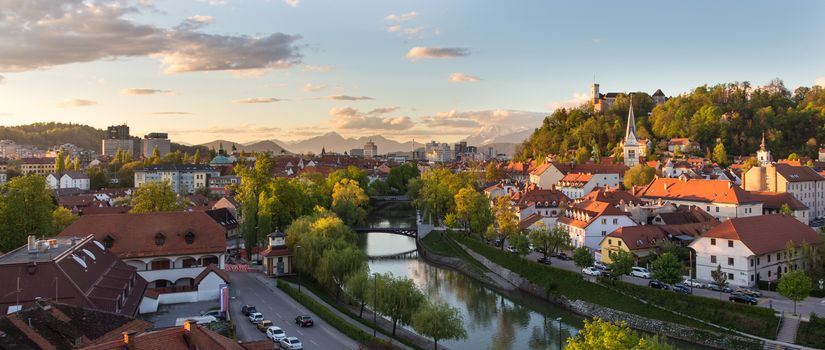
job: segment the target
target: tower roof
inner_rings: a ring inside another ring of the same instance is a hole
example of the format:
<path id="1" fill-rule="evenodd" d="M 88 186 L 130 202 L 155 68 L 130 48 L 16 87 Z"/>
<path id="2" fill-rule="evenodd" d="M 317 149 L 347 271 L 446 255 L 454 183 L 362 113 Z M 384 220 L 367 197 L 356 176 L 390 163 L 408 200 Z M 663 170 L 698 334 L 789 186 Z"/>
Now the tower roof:
<path id="1" fill-rule="evenodd" d="M 638 138 L 635 123 L 635 118 L 632 103 L 632 93 L 630 96 L 630 103 L 628 115 L 627 125 L 626 129 L 625 142 L 626 145 L 631 144 L 629 145 L 634 145 L 638 143 Z"/>

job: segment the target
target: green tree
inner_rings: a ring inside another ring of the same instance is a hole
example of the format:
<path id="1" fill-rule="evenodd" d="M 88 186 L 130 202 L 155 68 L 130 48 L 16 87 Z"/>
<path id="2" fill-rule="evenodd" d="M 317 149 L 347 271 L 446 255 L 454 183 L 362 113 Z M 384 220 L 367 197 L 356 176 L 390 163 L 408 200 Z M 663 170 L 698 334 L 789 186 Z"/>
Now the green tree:
<path id="1" fill-rule="evenodd" d="M 485 229 L 494 221 L 489 206 L 489 201 L 485 195 L 477 191 L 471 187 L 464 187 L 454 197 L 456 218 L 464 228 L 469 229 L 469 233 L 473 233 L 482 234 Z"/>
<path id="2" fill-rule="evenodd" d="M 614 252 L 609 252 L 609 256 L 612 261 L 610 265 L 611 269 L 611 272 L 620 278 L 624 275 L 630 274 L 635 263 L 634 256 L 630 253 L 623 250 L 619 250 Z"/>
<path id="3" fill-rule="evenodd" d="M 58 151 L 58 152 L 55 158 L 55 173 L 57 174 L 61 174 L 65 172 L 65 160 L 66 156 L 62 148 Z"/>
<path id="4" fill-rule="evenodd" d="M 153 147 L 152 156 L 150 160 L 151 164 L 156 165 L 161 163 L 161 158 L 159 150 L 157 145 L 156 145 Z"/>
<path id="5" fill-rule="evenodd" d="M 336 298 L 340 298 L 340 292 L 343 288 L 348 277 L 367 268 L 366 257 L 362 251 L 356 246 L 340 240 L 334 243 L 331 248 L 326 249 L 323 253 L 314 274 L 319 282 L 329 288 L 335 291 Z"/>
<path id="6" fill-rule="evenodd" d="M 145 183 L 140 187 L 135 190 L 132 200 L 132 208 L 129 213 L 140 213 L 163 212 L 176 211 L 184 209 L 184 204 L 179 201 L 176 194 L 169 183 L 165 181 L 149 182 Z"/>
<path id="7" fill-rule="evenodd" d="M 0 227 L 3 231 L 0 235 L 0 250 L 8 252 L 26 243 L 28 234 L 34 234 L 39 238 L 50 236 L 54 231 L 52 213 L 54 209 L 54 204 L 50 192 L 47 188 L 45 178 L 37 175 L 28 175 L 11 178 L 5 188 L 5 196 L 0 198 Z"/>
<path id="8" fill-rule="evenodd" d="M 663 253 L 654 260 L 651 265 L 651 269 L 652 277 L 665 283 L 670 284 L 676 283 L 681 279 L 682 273 L 682 266 L 677 257 L 671 253 Z"/>
<path id="9" fill-rule="evenodd" d="M 585 247 L 579 247 L 574 250 L 572 257 L 575 265 L 580 268 L 588 267 L 593 265 L 595 260 L 593 254 Z"/>
<path id="10" fill-rule="evenodd" d="M 485 168 L 485 182 L 495 182 L 500 180 L 504 178 L 504 174 L 502 170 L 498 168 L 498 167 L 495 161 L 489 161 Z"/>
<path id="11" fill-rule="evenodd" d="M 642 338 L 628 326 L 626 322 L 622 321 L 614 323 L 602 320 L 599 318 L 595 318 L 591 321 L 585 320 L 584 328 L 574 337 L 568 338 L 565 350 L 617 350 L 621 349 L 634 350 L 674 350 L 675 348 L 663 341 L 658 337 Z"/>
<path id="12" fill-rule="evenodd" d="M 711 277 L 716 285 L 719 287 L 719 297 L 721 301 L 722 291 L 728 284 L 728 278 L 727 274 L 722 271 L 721 265 L 717 265 L 717 269 L 711 271 Z"/>
<path id="13" fill-rule="evenodd" d="M 252 257 L 252 254 L 257 246 L 259 241 L 259 236 L 257 220 L 258 218 L 258 198 L 248 198 L 242 202 L 241 209 L 242 217 L 244 218 L 242 224 L 241 229 L 244 239 L 245 248 L 247 252 L 247 256 L 251 261 Z M 287 236 L 287 240 L 292 237 Z"/>
<path id="14" fill-rule="evenodd" d="M 793 161 L 799 161 L 800 159 L 799 155 L 796 153 L 790 153 L 787 158 L 788 160 Z"/>
<path id="15" fill-rule="evenodd" d="M 713 153 L 713 161 L 720 165 L 725 165 L 729 162 L 728 161 L 727 155 L 725 147 L 723 143 L 719 142 L 714 148 Z"/>
<path id="16" fill-rule="evenodd" d="M 578 164 L 584 163 L 590 158 L 591 154 L 587 147 L 586 146 L 582 146 L 577 149 L 577 150 L 575 154 L 575 159 L 576 163 L 580 163 Z"/>
<path id="17" fill-rule="evenodd" d="M 378 276 L 377 287 L 377 310 L 390 318 L 393 324 L 392 336 L 396 335 L 397 324 L 408 325 L 411 323 L 413 314 L 418 310 L 425 301 L 425 297 L 416 287 L 412 280 L 407 278 L 396 278 L 390 273 Z"/>
<path id="18" fill-rule="evenodd" d="M 794 302 L 794 315 L 796 315 L 796 310 L 797 302 L 806 298 L 810 293 L 813 287 L 811 279 L 802 271 L 797 270 L 783 274 L 777 286 L 777 289 L 780 294 Z"/>
<path id="19" fill-rule="evenodd" d="M 74 157 L 72 163 L 72 170 L 75 171 L 79 171 L 81 170 L 80 159 L 79 157 Z"/>
<path id="20" fill-rule="evenodd" d="M 405 194 L 408 190 L 408 184 L 411 180 L 419 177 L 420 173 L 416 163 L 405 163 L 397 167 L 391 169 L 387 177 L 386 184 L 395 191 L 392 192 L 399 194 Z"/>
<path id="21" fill-rule="evenodd" d="M 467 333 L 464 327 L 463 317 L 458 309 L 454 308 L 443 302 L 436 302 L 434 303 L 427 303 L 416 312 L 412 318 L 412 327 L 420 334 L 432 338 L 435 344 L 435 350 L 438 350 L 438 341 L 446 339 L 467 339 Z"/>
<path id="22" fill-rule="evenodd" d="M 202 162 L 201 155 L 201 149 L 199 148 L 197 148 L 192 158 L 192 162 L 195 164 L 199 164 Z"/>
<path id="23" fill-rule="evenodd" d="M 514 248 L 519 256 L 523 256 L 529 253 L 530 250 L 529 247 L 530 242 L 527 236 L 519 233 L 516 233 L 509 236 L 508 243 L 510 247 Z"/>
<path id="24" fill-rule="evenodd" d="M 536 228 L 531 230 L 528 234 L 529 241 L 531 242 L 533 246 L 539 249 L 542 253 L 545 260 L 550 252 L 552 242 L 551 233 L 543 222 L 539 222 Z"/>
<path id="25" fill-rule="evenodd" d="M 363 207 L 368 203 L 369 198 L 364 191 L 359 185 L 358 181 L 346 178 L 339 181 L 334 187 L 332 195 L 332 210 L 348 224 L 351 225 L 363 221 L 366 216 L 366 211 Z"/>
<path id="26" fill-rule="evenodd" d="M 493 208 L 495 220 L 500 234 L 506 238 L 518 233 L 519 229 L 518 222 L 510 207 L 509 198 L 510 197 L 504 196 L 497 198 Z"/>
<path id="27" fill-rule="evenodd" d="M 628 169 L 625 174 L 623 182 L 625 188 L 630 189 L 634 186 L 641 185 L 646 185 L 653 181 L 656 174 L 655 168 L 643 164 L 639 164 Z"/>
<path id="28" fill-rule="evenodd" d="M 788 203 L 783 203 L 780 209 L 780 213 L 784 215 L 792 217 L 794 216 L 794 212 L 792 208 L 790 207 Z"/>
<path id="29" fill-rule="evenodd" d="M 331 196 L 336 185 L 345 179 L 354 180 L 360 186 L 365 187 L 369 185 L 369 180 L 366 171 L 354 166 L 348 166 L 347 168 L 334 171 L 327 176 L 326 183 L 326 190 L 327 196 Z"/>
<path id="30" fill-rule="evenodd" d="M 89 175 L 90 181 L 90 190 L 98 190 L 108 186 L 108 179 L 103 171 L 100 167 L 90 167 L 86 173 L 88 177 Z"/>
<path id="31" fill-rule="evenodd" d="M 79 217 L 71 212 L 72 211 L 64 207 L 57 207 L 52 213 L 54 232 L 55 234 L 59 234 L 61 232 L 72 223 L 78 219 Z"/>
<path id="32" fill-rule="evenodd" d="M 358 318 L 362 318 L 364 308 L 367 302 L 370 291 L 373 285 L 367 268 L 358 271 L 352 274 L 346 279 L 345 288 L 349 296 L 360 305 Z"/>

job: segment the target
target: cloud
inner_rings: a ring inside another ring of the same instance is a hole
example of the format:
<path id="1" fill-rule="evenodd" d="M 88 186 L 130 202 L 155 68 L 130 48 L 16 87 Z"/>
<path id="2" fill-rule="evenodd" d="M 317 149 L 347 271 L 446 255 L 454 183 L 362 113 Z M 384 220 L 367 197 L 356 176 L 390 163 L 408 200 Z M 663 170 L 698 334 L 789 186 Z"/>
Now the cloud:
<path id="1" fill-rule="evenodd" d="M 550 103 L 546 106 L 547 109 L 552 111 L 561 108 L 565 108 L 569 109 L 578 107 L 584 104 L 590 99 L 591 95 L 587 93 L 574 92 L 572 98 L 567 100 L 562 101 L 558 101 Z"/>
<path id="2" fill-rule="evenodd" d="M 333 67 L 328 65 L 304 65 L 301 69 L 305 72 L 314 72 L 325 73 L 330 71 L 334 68 Z"/>
<path id="3" fill-rule="evenodd" d="M 429 127 L 440 128 L 449 127 L 453 128 L 474 129 L 481 127 L 509 125 L 526 126 L 531 126 L 540 124 L 545 115 L 541 113 L 501 109 L 495 109 L 493 110 L 469 111 L 461 112 L 454 110 L 439 112 L 434 115 L 420 117 L 421 121 Z"/>
<path id="4" fill-rule="evenodd" d="M 257 97 L 255 98 L 248 98 L 235 100 L 232 102 L 239 104 L 258 104 L 278 102 L 284 101 L 283 99 L 279 99 L 270 97 Z"/>
<path id="5" fill-rule="evenodd" d="M 389 32 L 393 33 L 398 32 L 402 30 L 402 26 L 400 25 L 395 25 L 387 27 L 387 32 Z"/>
<path id="6" fill-rule="evenodd" d="M 97 103 L 96 101 L 84 99 L 65 99 L 58 102 L 57 106 L 61 108 L 80 107 L 96 105 Z"/>
<path id="7" fill-rule="evenodd" d="M 815 79 L 815 81 L 814 85 L 817 85 L 822 87 L 825 88 L 825 76 L 821 77 L 819 77 Z"/>
<path id="8" fill-rule="evenodd" d="M 304 87 L 304 91 L 307 92 L 316 92 L 324 89 L 327 87 L 324 85 L 314 85 L 310 83 L 307 83 Z"/>
<path id="9" fill-rule="evenodd" d="M 176 92 L 169 90 L 156 89 L 142 88 L 128 88 L 120 90 L 120 94 L 126 96 L 139 96 L 159 94 L 172 95 Z"/>
<path id="10" fill-rule="evenodd" d="M 386 107 L 376 108 L 366 113 L 368 115 L 381 115 L 391 113 L 399 109 L 399 107 L 395 106 L 391 106 L 393 107 Z"/>
<path id="11" fill-rule="evenodd" d="M 467 56 L 471 53 L 467 48 L 438 48 L 418 47 L 414 47 L 410 49 L 406 55 L 407 58 L 413 61 L 426 58 L 441 59 L 449 59 L 458 57 Z"/>
<path id="12" fill-rule="evenodd" d="M 196 31 L 211 22 L 211 16 L 196 16 L 188 18 L 179 25 L 172 28 L 164 28 L 135 22 L 132 18 L 139 17 L 142 7 L 116 0 L 89 2 L 74 0 L 56 6 L 51 2 L 33 2 L 23 6 L 9 6 L 0 16 L 0 71 L 26 71 L 67 64 L 128 57 L 154 57 L 161 62 L 166 73 L 227 70 L 232 71 L 283 68 L 299 64 L 302 58 L 297 41 L 302 38 L 298 35 L 274 33 L 257 36 L 208 34 Z"/>
<path id="13" fill-rule="evenodd" d="M 401 22 L 408 21 L 414 19 L 418 16 L 418 13 L 414 11 L 406 13 L 404 13 L 399 15 L 393 14 L 388 15 L 384 17 L 384 20 L 390 21 Z"/>
<path id="14" fill-rule="evenodd" d="M 154 112 L 151 114 L 156 115 L 189 115 L 193 114 L 188 112 L 170 111 L 164 111 L 160 112 Z"/>
<path id="15" fill-rule="evenodd" d="M 298 7 L 300 2 L 300 0 L 283 0 L 285 1 L 283 2 L 292 7 Z"/>
<path id="16" fill-rule="evenodd" d="M 263 134 L 268 135 L 279 132 L 283 129 L 276 127 L 259 126 L 252 124 L 241 124 L 236 127 L 214 126 L 192 129 L 177 129 L 167 130 L 171 134 L 179 135 L 196 134 L 228 134 L 259 135 Z"/>
<path id="17" fill-rule="evenodd" d="M 341 129 L 357 129 L 380 130 L 404 130 L 412 128 L 414 125 L 412 119 L 406 116 L 390 117 L 373 116 L 369 115 L 377 110 L 374 110 L 369 113 L 364 113 L 356 109 L 347 107 L 343 108 L 332 108 L 329 113 L 332 118 L 330 123 L 334 128 Z"/>
<path id="18" fill-rule="evenodd" d="M 374 100 L 373 99 L 372 97 L 364 96 L 360 96 L 340 95 L 334 95 L 330 96 L 327 96 L 323 98 L 330 100 L 347 101 L 370 100 Z"/>
<path id="19" fill-rule="evenodd" d="M 0 85 L 1 85 L 5 84 L 6 80 L 4 76 L 0 75 Z"/>
<path id="20" fill-rule="evenodd" d="M 450 75 L 450 82 L 476 82 L 482 79 L 479 78 L 479 77 L 459 72 L 455 72 Z"/>

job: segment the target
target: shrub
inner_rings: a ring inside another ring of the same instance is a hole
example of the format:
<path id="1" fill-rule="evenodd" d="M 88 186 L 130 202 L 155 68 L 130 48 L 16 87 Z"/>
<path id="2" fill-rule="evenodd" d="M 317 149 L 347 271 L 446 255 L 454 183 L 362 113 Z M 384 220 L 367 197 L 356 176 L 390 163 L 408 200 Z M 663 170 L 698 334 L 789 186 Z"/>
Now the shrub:
<path id="1" fill-rule="evenodd" d="M 796 344 L 817 348 L 825 348 L 825 318 L 817 317 L 815 313 L 811 313 L 809 322 L 801 322 L 798 331 L 796 339 Z"/>

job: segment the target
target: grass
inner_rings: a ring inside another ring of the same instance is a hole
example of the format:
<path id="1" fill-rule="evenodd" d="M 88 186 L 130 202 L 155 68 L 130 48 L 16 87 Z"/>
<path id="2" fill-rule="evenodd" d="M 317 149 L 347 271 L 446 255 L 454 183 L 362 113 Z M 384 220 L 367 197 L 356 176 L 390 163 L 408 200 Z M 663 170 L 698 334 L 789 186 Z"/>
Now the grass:
<path id="1" fill-rule="evenodd" d="M 373 324 L 364 319 L 360 318 L 329 295 L 323 287 L 315 281 L 308 278 L 304 278 L 300 281 L 302 287 L 310 290 L 314 294 L 339 311 L 347 315 L 351 318 L 368 327 L 372 327 Z M 379 327 L 377 331 L 398 341 L 403 344 L 415 349 L 420 349 L 420 347 L 412 342 L 406 339 L 394 336 L 390 332 Z M 280 288 L 282 283 L 281 279 L 297 284 L 297 278 L 294 276 L 283 277 L 278 279 L 278 287 Z M 306 298 L 319 305 L 329 313 L 328 309 L 305 295 L 300 294 L 300 297 Z M 293 294 L 284 289 L 291 296 L 300 302 Z M 292 291 L 297 294 L 297 290 L 292 288 Z M 289 284 L 283 284 L 287 287 L 291 287 Z M 333 312 L 333 316 L 338 317 Z M 372 335 L 369 335 L 372 340 Z M 348 325 L 352 325 L 347 322 Z M 357 338 L 352 338 L 357 340 Z"/>
<path id="2" fill-rule="evenodd" d="M 344 334 L 358 342 L 367 346 L 367 348 L 398 349 L 380 339 L 374 337 L 370 334 L 355 326 L 339 317 L 325 306 L 308 296 L 299 292 L 289 284 L 279 279 L 277 282 L 277 287 L 285 292 L 297 301 Z"/>
<path id="3" fill-rule="evenodd" d="M 448 257 L 457 257 L 477 268 L 481 274 L 489 271 L 489 269 L 478 261 L 474 259 L 451 239 L 446 237 L 442 238 L 440 234 L 432 233 L 419 241 L 425 246 L 427 250 L 435 254 Z"/>
<path id="4" fill-rule="evenodd" d="M 818 317 L 813 313 L 811 313 L 809 322 L 801 322 L 797 333 L 796 342 L 797 344 L 816 348 L 825 348 L 825 318 Z"/>
<path id="5" fill-rule="evenodd" d="M 672 322 L 702 329 L 717 329 L 688 318 L 680 317 L 670 312 L 649 306 L 601 285 L 584 281 L 579 273 L 547 266 L 512 255 L 474 239 L 455 234 L 449 234 L 450 238 L 454 239 L 499 265 L 521 275 L 534 283 L 547 289 L 549 293 L 564 296 L 570 299 L 577 299 L 649 318 Z M 748 307 L 700 297 L 678 295 L 616 281 L 617 288 L 626 292 L 672 310 L 739 331 L 775 340 L 775 331 L 778 319 L 769 309 Z"/>

